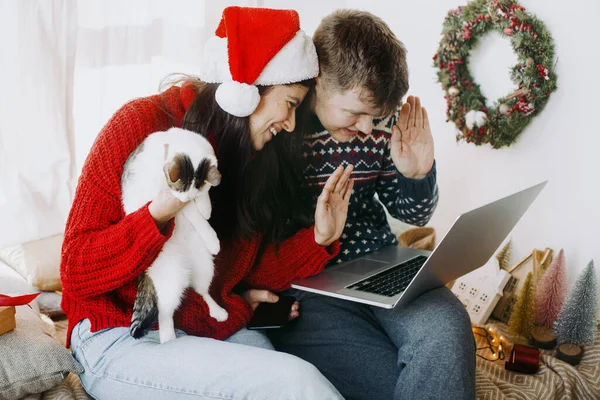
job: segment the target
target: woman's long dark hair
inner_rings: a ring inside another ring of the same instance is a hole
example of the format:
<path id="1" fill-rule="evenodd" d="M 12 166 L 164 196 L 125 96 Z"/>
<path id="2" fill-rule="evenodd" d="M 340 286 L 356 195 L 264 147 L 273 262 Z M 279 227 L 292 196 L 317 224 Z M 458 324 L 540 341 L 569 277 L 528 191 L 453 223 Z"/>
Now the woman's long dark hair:
<path id="1" fill-rule="evenodd" d="M 182 128 L 197 132 L 212 140 L 215 146 L 215 151 L 222 177 L 221 185 L 211 189 L 213 212 L 211 221 L 221 240 L 240 237 L 246 240 L 260 234 L 267 240 L 278 243 L 292 235 L 298 230 L 311 224 L 312 218 L 310 199 L 305 192 L 304 175 L 304 163 L 302 153 L 303 132 L 306 132 L 305 125 L 309 118 L 310 90 L 309 94 L 296 111 L 296 127 L 294 132 L 282 132 L 276 136 L 259 151 L 254 152 L 250 132 L 249 117 L 236 117 L 222 110 L 216 102 L 215 95 L 218 85 L 194 81 L 197 93 L 196 97 L 184 116 Z M 310 89 L 314 84 L 314 80 L 299 82 Z M 260 94 L 265 95 L 271 87 L 259 87 Z"/>

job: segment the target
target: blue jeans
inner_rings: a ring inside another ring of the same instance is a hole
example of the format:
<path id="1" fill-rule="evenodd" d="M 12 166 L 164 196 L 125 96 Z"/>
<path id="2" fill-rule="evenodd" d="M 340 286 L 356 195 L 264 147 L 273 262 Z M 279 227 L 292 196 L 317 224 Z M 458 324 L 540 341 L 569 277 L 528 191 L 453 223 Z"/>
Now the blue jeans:
<path id="1" fill-rule="evenodd" d="M 468 315 L 464 307 L 451 291 L 444 287 L 426 293 L 407 305 L 390 310 L 295 290 L 286 291 L 300 300 L 300 317 L 286 327 L 271 335 L 276 348 L 302 358 L 315 365 L 346 399 L 378 400 L 401 399 L 475 399 L 475 344 Z"/>
<path id="2" fill-rule="evenodd" d="M 273 350 L 268 338 L 261 332 L 243 329 L 225 341 L 186 335 L 183 331 L 177 330 L 177 339 L 161 345 L 157 331 L 152 331 L 139 340 L 130 336 L 128 328 L 113 328 L 90 333 L 90 322 L 86 319 L 77 324 L 71 336 L 71 344 L 74 357 L 81 363 L 85 370 L 80 379 L 85 390 L 96 399 L 126 400 L 139 399 L 255 399 L 259 400 L 274 399 L 343 399 L 339 393 L 314 366 L 294 356 Z"/>

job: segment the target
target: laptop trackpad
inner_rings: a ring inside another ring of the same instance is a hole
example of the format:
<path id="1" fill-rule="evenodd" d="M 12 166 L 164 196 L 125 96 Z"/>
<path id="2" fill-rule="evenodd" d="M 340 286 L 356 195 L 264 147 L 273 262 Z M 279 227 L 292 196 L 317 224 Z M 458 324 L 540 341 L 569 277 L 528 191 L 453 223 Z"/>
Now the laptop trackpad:
<path id="1" fill-rule="evenodd" d="M 357 259 L 339 268 L 339 272 L 350 273 L 360 275 L 373 271 L 382 267 L 389 266 L 389 263 L 368 259 Z"/>

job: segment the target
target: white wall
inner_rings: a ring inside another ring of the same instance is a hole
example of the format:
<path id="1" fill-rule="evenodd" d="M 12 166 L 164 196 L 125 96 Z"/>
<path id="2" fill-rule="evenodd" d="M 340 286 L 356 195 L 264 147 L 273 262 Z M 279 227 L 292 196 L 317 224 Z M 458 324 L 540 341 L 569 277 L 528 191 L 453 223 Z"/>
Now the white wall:
<path id="1" fill-rule="evenodd" d="M 444 93 L 437 81 L 431 59 L 437 50 L 444 18 L 448 11 L 468 2 L 458 0 L 394 1 L 377 0 L 365 1 L 298 1 L 265 0 L 264 6 L 281 8 L 292 7 L 299 11 L 303 28 L 312 34 L 321 17 L 333 10 L 341 7 L 367 10 L 383 18 L 408 48 L 411 94 L 420 96 L 428 110 L 435 140 L 441 202 L 431 222 L 441 236 L 449 228 L 458 214 L 548 178 L 548 185 L 512 233 L 515 262 L 534 248 L 565 248 L 571 283 L 592 258 L 600 265 L 600 198 L 598 157 L 600 153 L 600 130 L 593 116 L 600 111 L 598 68 L 600 61 L 596 48 L 600 35 L 597 31 L 600 1 L 573 0 L 567 3 L 538 0 L 521 0 L 521 4 L 545 23 L 554 37 L 558 62 L 556 67 L 559 89 L 553 93 L 545 109 L 529 126 L 511 148 L 499 150 L 455 142 L 455 125 L 446 122 Z M 484 47 L 479 47 L 473 57 L 471 70 L 482 89 L 492 100 L 511 91 L 508 68 L 516 62 L 508 40 L 490 37 Z"/>

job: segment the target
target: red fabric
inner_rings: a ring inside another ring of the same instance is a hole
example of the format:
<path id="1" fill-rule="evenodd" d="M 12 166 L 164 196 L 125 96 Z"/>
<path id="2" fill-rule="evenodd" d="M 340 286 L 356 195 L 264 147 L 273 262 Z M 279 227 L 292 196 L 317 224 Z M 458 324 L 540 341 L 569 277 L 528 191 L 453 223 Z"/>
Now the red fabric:
<path id="1" fill-rule="evenodd" d="M 149 134 L 180 125 L 185 112 L 183 99 L 188 99 L 191 87 L 182 88 L 172 87 L 163 94 L 134 100 L 122 107 L 110 120 L 97 137 L 83 168 L 65 230 L 61 264 L 61 277 L 63 288 L 62 307 L 70 320 L 66 339 L 69 346 L 72 328 L 85 317 L 91 320 L 92 331 L 115 327 L 128 327 L 137 290 L 136 277 L 151 265 L 172 233 L 174 226 L 172 221 L 163 232 L 159 231 L 146 206 L 126 217 L 121 202 L 120 180 L 125 162 L 130 154 Z M 228 321 L 220 323 L 209 317 L 207 306 L 201 297 L 192 290 L 188 290 L 175 317 L 175 325 L 189 334 L 224 339 L 244 327 L 251 315 L 251 307 L 233 291 L 234 286 L 243 281 L 258 287 L 279 290 L 287 287 L 293 278 L 317 274 L 339 251 L 339 242 L 326 249 L 316 244 L 312 227 L 301 231 L 280 246 L 276 256 L 273 246 L 268 246 L 260 261 L 256 259 L 260 239 L 221 244 L 221 252 L 215 259 L 215 277 L 211 286 L 211 292 L 217 302 L 229 312 Z"/>
<path id="2" fill-rule="evenodd" d="M 282 10 L 263 8 L 253 8 L 233 6 L 225 9 L 218 27 L 215 33 L 218 37 L 227 38 L 229 67 L 233 80 L 242 83 L 253 84 L 257 79 L 265 67 L 271 60 L 296 34 L 300 29 L 299 16 L 295 10 Z"/>
<path id="3" fill-rule="evenodd" d="M 193 83 L 188 81 L 183 83 L 180 90 L 180 96 L 183 107 L 187 110 L 191 105 L 193 102 L 195 98 L 196 91 Z"/>
<path id="4" fill-rule="evenodd" d="M 35 293 L 33 294 L 24 295 L 18 296 L 11 296 L 0 294 L 0 306 L 16 306 L 25 305 L 29 303 L 39 296 L 40 293 Z"/>

